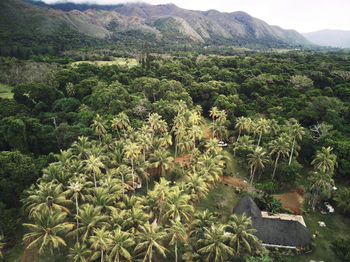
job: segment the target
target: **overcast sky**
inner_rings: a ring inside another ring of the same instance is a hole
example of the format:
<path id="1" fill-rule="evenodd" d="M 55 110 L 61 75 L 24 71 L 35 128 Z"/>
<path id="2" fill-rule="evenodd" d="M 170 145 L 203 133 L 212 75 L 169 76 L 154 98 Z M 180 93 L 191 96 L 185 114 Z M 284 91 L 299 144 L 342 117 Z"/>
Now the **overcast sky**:
<path id="1" fill-rule="evenodd" d="M 215 9 L 222 12 L 244 11 L 255 17 L 263 20 L 271 25 L 278 25 L 285 29 L 294 29 L 302 33 L 315 31 L 323 29 L 333 29 L 350 30 L 350 0 L 144 0 L 143 2 L 154 4 L 160 4 L 173 3 L 182 8 L 196 10 L 204 10 Z M 60 2 L 90 3 L 109 4 L 114 4 L 130 2 L 141 2 L 139 1 L 105 0 L 65 0 L 61 1 L 53 0 L 42 0 L 47 3 Z"/>

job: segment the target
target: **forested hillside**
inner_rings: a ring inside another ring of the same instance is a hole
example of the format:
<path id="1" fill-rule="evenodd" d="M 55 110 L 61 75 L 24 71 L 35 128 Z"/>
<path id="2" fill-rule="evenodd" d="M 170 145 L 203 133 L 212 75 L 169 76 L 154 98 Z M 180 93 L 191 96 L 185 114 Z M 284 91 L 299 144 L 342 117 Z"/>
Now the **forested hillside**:
<path id="1" fill-rule="evenodd" d="M 337 248 L 349 241 L 350 222 L 346 216 L 349 212 L 350 126 L 350 54 L 346 52 L 300 52 L 266 53 L 253 51 L 232 56 L 206 56 L 193 53 L 169 57 L 146 53 L 137 65 L 117 65 L 105 66 L 83 63 L 59 65 L 52 61 L 42 70 L 48 74 L 30 82 L 27 77 L 12 84 L 13 99 L 0 95 L 0 208 L 0 233 L 3 237 L 0 247 L 4 250 L 6 259 L 13 259 L 12 248 L 23 243 L 27 252 L 38 252 L 40 259 L 84 261 L 121 261 L 142 259 L 152 261 L 284 261 L 279 252 L 267 251 L 253 234 L 250 218 L 233 215 L 231 203 L 236 203 L 242 196 L 241 189 L 225 186 L 221 183 L 222 175 L 244 180 L 256 191 L 252 195 L 263 209 L 273 212 L 287 212 L 272 195 L 299 186 L 305 189 L 304 213 L 312 219 L 316 219 L 324 201 L 331 201 L 338 214 L 334 217 L 345 224 L 343 228 L 330 228 L 337 232 L 344 231 L 340 238 L 330 233 L 314 254 L 320 259 L 324 254 L 341 259 L 346 256 L 346 249 Z M 27 62 L 2 57 L 3 68 L 19 68 L 14 64 Z M 233 202 L 225 203 L 225 194 L 232 196 Z M 224 141 L 229 147 L 223 148 L 217 141 Z M 216 192 L 221 192 L 219 198 L 211 199 Z M 245 235 L 237 234 L 243 229 Z"/>

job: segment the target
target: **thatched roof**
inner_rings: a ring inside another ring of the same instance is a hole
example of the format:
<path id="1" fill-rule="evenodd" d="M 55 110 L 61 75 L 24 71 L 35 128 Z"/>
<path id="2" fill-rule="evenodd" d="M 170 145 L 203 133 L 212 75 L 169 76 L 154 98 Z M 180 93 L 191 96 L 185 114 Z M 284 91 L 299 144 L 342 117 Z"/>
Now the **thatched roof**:
<path id="1" fill-rule="evenodd" d="M 241 199 L 234 209 L 234 213 L 239 215 L 243 215 L 244 214 L 248 217 L 254 218 L 257 217 L 261 217 L 261 211 L 249 195 L 247 194 Z"/>
<path id="2" fill-rule="evenodd" d="M 261 211 L 254 202 L 249 195 L 246 195 L 237 205 L 234 209 L 234 213 L 240 215 L 245 214 L 252 219 L 253 228 L 254 228 L 258 231 L 254 233 L 263 243 L 263 244 L 293 247 L 302 247 L 310 243 L 312 240 L 310 233 L 307 228 L 298 221 L 269 218 L 261 217 Z"/>

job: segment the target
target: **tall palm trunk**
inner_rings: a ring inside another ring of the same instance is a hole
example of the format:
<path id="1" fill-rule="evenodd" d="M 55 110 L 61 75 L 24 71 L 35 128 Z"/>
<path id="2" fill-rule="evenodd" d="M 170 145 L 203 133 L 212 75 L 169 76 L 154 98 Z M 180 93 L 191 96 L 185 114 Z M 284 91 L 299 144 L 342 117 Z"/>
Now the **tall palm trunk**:
<path id="1" fill-rule="evenodd" d="M 257 146 L 255 147 L 258 148 L 259 146 L 261 141 L 262 133 L 263 132 L 260 132 Z"/>
<path id="2" fill-rule="evenodd" d="M 51 244 L 50 247 L 51 258 L 53 262 L 55 262 L 54 250 L 53 249 L 53 244 Z"/>
<path id="3" fill-rule="evenodd" d="M 75 197 L 76 207 L 76 214 L 78 217 L 79 213 L 79 207 L 78 200 L 78 196 L 76 193 Z M 79 220 L 78 218 L 76 219 L 77 229 L 79 228 Z M 78 230 L 77 231 L 77 242 L 79 241 L 79 237 Z"/>
<path id="4" fill-rule="evenodd" d="M 124 198 L 125 193 L 124 190 L 124 176 L 121 172 L 122 180 L 122 188 L 123 200 Z"/>
<path id="5" fill-rule="evenodd" d="M 176 240 L 175 247 L 175 262 L 177 262 L 178 258 L 176 257 L 178 257 L 177 250 L 177 242 Z"/>
<path id="6" fill-rule="evenodd" d="M 251 166 L 251 179 L 250 183 L 252 186 L 253 182 L 256 169 L 256 167 L 255 165 L 253 170 L 253 166 Z"/>
<path id="7" fill-rule="evenodd" d="M 213 128 L 212 135 L 212 139 L 214 139 L 215 127 L 214 116 L 213 119 Z"/>
<path id="8" fill-rule="evenodd" d="M 104 254 L 103 249 L 101 249 L 101 258 L 100 262 L 103 262 Z"/>
<path id="9" fill-rule="evenodd" d="M 95 188 L 97 188 L 97 185 L 95 172 L 93 172 L 94 184 Z"/>
<path id="10" fill-rule="evenodd" d="M 280 154 L 277 154 L 277 156 L 275 162 L 274 168 L 272 176 L 272 180 L 274 178 L 277 166 L 278 161 L 280 156 Z"/>
<path id="11" fill-rule="evenodd" d="M 131 157 L 132 172 L 132 185 L 134 192 L 134 196 L 135 194 L 135 188 L 134 181 L 135 183 L 134 174 L 134 168 L 133 157 Z"/>
<path id="12" fill-rule="evenodd" d="M 291 150 L 289 161 L 288 165 L 292 164 L 291 163 L 293 154 L 295 142 L 296 141 L 296 137 L 294 135 L 294 137 Z"/>
<path id="13" fill-rule="evenodd" d="M 242 129 L 241 127 L 239 130 L 239 134 L 237 139 L 237 143 L 239 140 L 241 135 Z"/>

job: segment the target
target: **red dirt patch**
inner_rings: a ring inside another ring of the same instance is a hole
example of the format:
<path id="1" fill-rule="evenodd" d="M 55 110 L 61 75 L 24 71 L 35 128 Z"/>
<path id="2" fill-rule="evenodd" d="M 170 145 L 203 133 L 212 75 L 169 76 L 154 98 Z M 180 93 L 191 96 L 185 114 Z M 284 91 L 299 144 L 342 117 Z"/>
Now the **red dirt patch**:
<path id="1" fill-rule="evenodd" d="M 305 197 L 304 194 L 304 189 L 299 187 L 299 188 L 294 189 L 289 192 L 284 194 L 274 195 L 272 196 L 275 198 L 280 200 L 284 208 L 289 209 L 294 212 L 298 214 L 301 214 L 302 210 L 301 208 Z"/>
<path id="2" fill-rule="evenodd" d="M 188 154 L 189 155 L 180 156 L 176 157 L 174 161 L 175 163 L 179 163 L 181 165 L 185 164 L 188 168 L 189 166 L 190 155 Z"/>
<path id="3" fill-rule="evenodd" d="M 229 177 L 225 176 L 221 176 L 221 179 L 224 184 L 231 185 L 242 188 L 248 188 L 248 183 L 246 183 L 243 181 L 237 178 Z"/>

